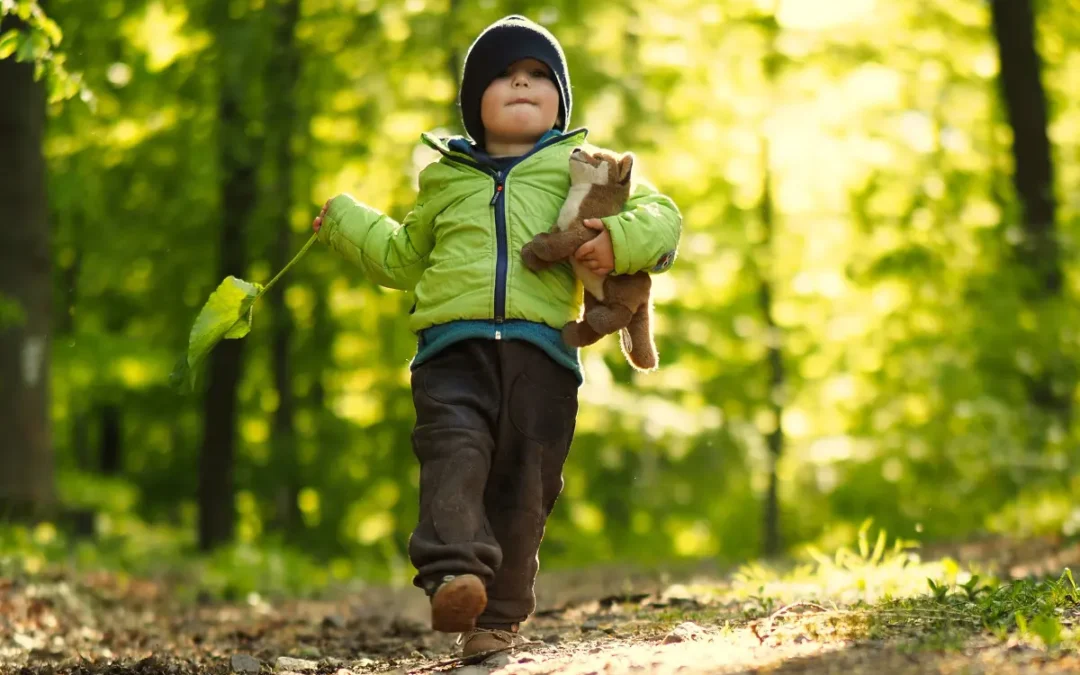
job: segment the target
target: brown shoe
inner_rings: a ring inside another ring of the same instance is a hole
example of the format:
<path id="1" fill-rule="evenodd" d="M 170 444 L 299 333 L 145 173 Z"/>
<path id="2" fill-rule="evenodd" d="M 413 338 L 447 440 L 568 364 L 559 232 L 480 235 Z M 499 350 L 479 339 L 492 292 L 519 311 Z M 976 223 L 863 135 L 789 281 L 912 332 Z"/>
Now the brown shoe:
<path id="1" fill-rule="evenodd" d="M 431 597 L 431 624 L 433 630 L 441 632 L 461 633 L 472 630 L 475 626 L 476 619 L 485 609 L 487 602 L 486 588 L 482 580 L 475 575 L 468 574 L 457 576 L 447 576 Z"/>
<path id="2" fill-rule="evenodd" d="M 462 635 L 460 639 L 462 646 L 462 656 L 467 657 L 483 653 L 508 649 L 530 643 L 530 641 L 517 633 L 519 627 L 515 624 L 507 629 L 491 628 L 475 628 Z"/>

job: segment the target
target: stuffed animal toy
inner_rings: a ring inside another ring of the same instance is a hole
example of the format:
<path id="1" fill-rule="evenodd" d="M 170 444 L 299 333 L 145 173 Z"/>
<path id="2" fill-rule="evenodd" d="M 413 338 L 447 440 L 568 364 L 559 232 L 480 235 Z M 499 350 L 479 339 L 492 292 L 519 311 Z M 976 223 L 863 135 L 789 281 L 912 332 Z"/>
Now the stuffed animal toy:
<path id="1" fill-rule="evenodd" d="M 597 275 L 576 260 L 574 254 L 579 247 L 600 233 L 584 225 L 584 220 L 615 215 L 621 212 L 629 196 L 633 156 L 629 153 L 619 156 L 597 149 L 591 152 L 577 147 L 569 157 L 571 186 L 556 223 L 549 232 L 539 234 L 521 250 L 523 261 L 530 270 L 537 272 L 568 259 L 575 275 L 584 285 L 584 320 L 567 323 L 562 330 L 563 339 L 570 346 L 583 347 L 594 343 L 606 335 L 621 331 L 623 353 L 634 368 L 645 371 L 657 368 L 658 358 L 651 330 L 651 278 L 645 271 L 627 275 Z"/>

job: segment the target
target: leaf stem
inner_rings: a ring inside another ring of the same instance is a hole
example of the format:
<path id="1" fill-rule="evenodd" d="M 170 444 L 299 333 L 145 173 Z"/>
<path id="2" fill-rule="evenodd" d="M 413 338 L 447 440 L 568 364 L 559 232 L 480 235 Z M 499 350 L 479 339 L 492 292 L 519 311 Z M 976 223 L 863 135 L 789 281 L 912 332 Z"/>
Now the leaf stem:
<path id="1" fill-rule="evenodd" d="M 260 290 L 252 302 L 253 304 L 275 284 L 278 280 L 287 271 L 298 261 L 317 240 L 318 235 L 314 234 L 291 260 Z"/>

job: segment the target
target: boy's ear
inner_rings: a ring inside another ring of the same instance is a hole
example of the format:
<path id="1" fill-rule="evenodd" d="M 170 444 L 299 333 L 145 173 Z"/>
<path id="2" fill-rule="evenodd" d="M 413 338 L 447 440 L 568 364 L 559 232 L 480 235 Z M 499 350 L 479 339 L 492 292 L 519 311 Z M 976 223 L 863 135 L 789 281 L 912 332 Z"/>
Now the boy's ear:
<path id="1" fill-rule="evenodd" d="M 627 152 L 619 161 L 617 169 L 618 183 L 623 184 L 627 183 L 630 179 L 634 158 L 632 153 Z"/>

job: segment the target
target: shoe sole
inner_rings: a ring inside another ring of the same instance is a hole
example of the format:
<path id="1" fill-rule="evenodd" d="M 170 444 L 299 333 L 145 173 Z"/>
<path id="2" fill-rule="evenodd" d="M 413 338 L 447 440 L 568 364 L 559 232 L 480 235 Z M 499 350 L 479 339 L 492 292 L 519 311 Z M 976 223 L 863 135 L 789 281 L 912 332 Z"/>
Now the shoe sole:
<path id="1" fill-rule="evenodd" d="M 448 582 L 437 591 L 432 599 L 431 609 L 432 627 L 434 631 L 453 633 L 465 632 L 473 629 L 477 618 L 485 609 L 487 602 L 486 588 L 478 576 L 470 575 L 462 575 Z"/>

